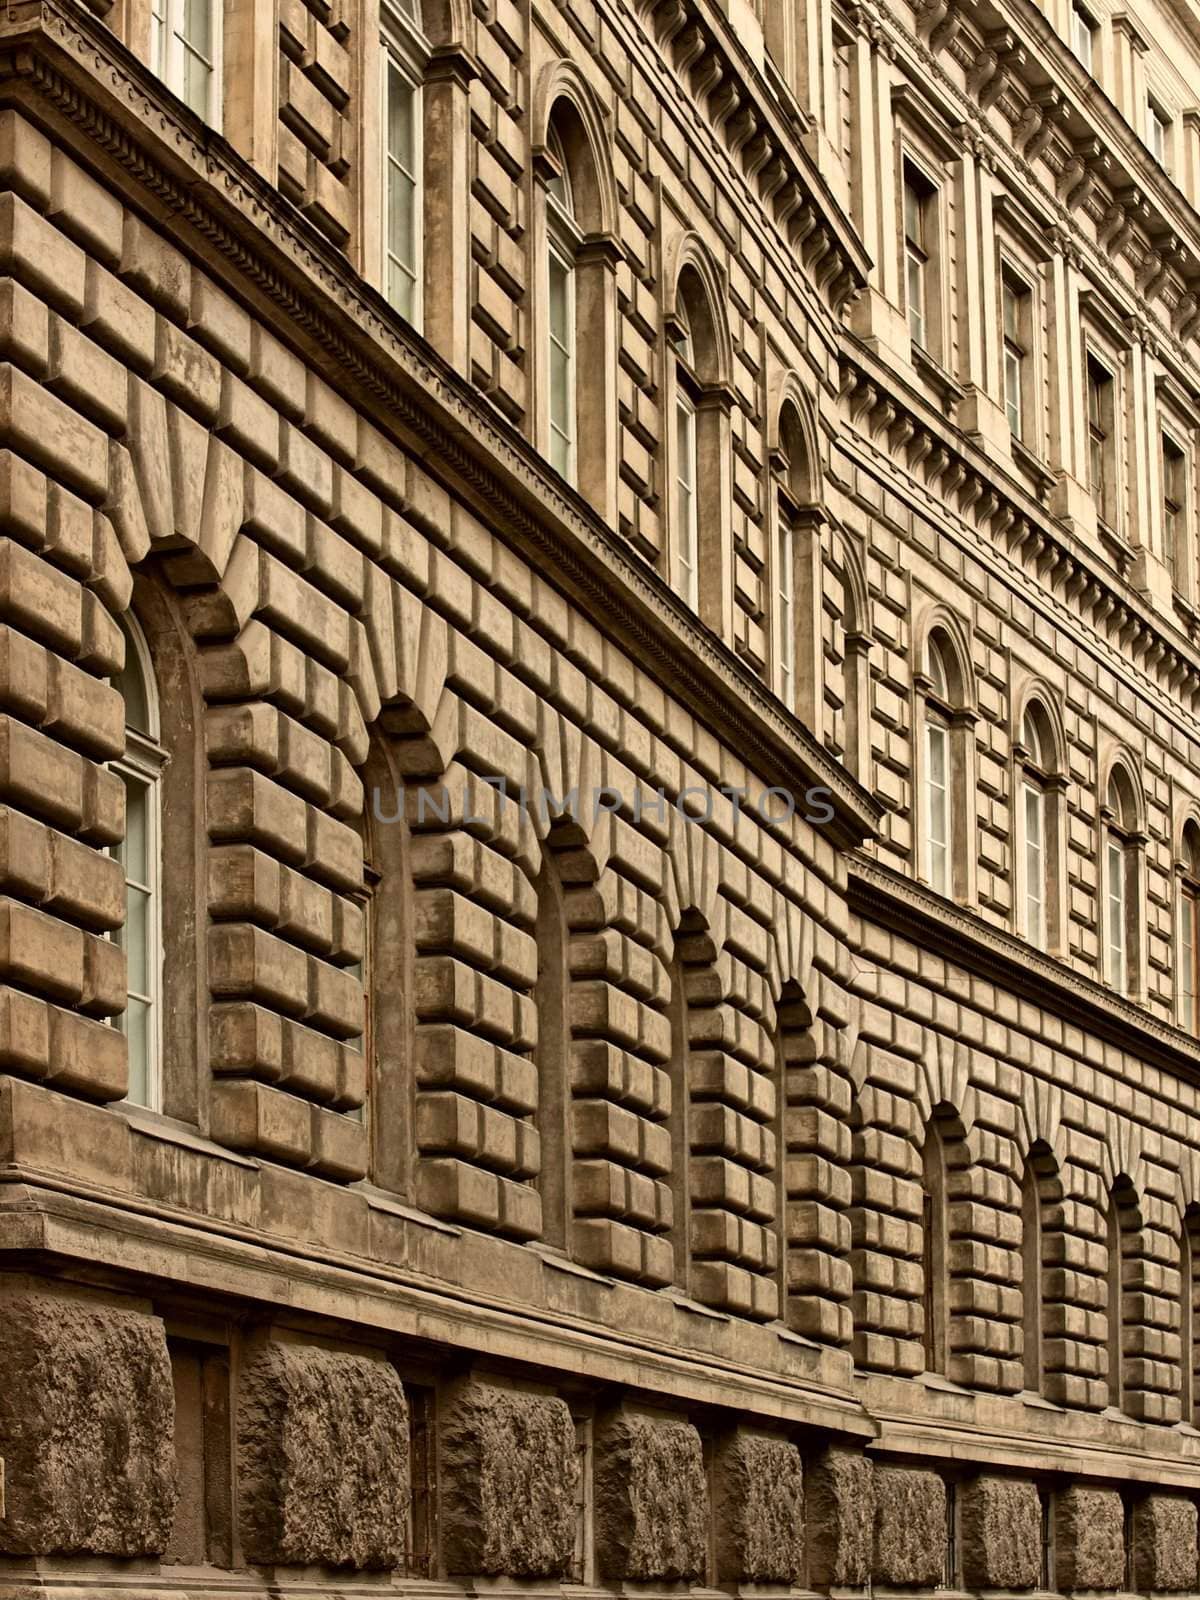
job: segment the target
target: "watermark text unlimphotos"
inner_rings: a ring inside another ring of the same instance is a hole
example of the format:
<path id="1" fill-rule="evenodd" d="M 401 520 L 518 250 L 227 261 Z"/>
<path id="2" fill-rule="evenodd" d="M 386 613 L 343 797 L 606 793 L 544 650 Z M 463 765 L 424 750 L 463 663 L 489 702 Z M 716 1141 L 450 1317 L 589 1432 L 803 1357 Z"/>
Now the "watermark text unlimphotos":
<path id="1" fill-rule="evenodd" d="M 581 826 L 591 827 L 605 813 L 625 815 L 637 823 L 648 816 L 665 825 L 672 810 L 691 823 L 711 823 L 719 805 L 730 807 L 735 821 L 745 812 L 768 824 L 781 825 L 796 817 L 817 827 L 831 822 L 835 814 L 828 787 L 812 787 L 798 794 L 782 786 L 756 790 L 728 785 L 695 785 L 670 796 L 664 789 L 635 785 L 629 789 L 613 785 L 574 787 L 561 796 L 544 787 L 516 785 L 498 774 L 478 780 L 496 793 L 502 805 L 513 805 L 545 825 L 564 817 Z M 406 818 L 416 826 L 487 824 L 494 820 L 494 812 L 474 816 L 470 808 L 475 804 L 466 785 L 459 795 L 464 810 L 458 815 L 455 796 L 445 784 L 412 786 L 404 795 L 394 794 L 389 811 L 379 787 L 372 788 L 372 816 L 381 824 L 394 823 Z"/>

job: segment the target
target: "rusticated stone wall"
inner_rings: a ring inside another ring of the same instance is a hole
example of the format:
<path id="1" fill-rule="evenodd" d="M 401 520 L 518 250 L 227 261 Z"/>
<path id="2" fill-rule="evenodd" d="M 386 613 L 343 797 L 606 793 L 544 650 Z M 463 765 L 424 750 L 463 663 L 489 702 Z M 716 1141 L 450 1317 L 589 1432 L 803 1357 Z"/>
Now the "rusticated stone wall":
<path id="1" fill-rule="evenodd" d="M 875 1520 L 875 1490 L 873 1466 L 868 1458 L 846 1449 L 831 1448 L 823 1451 L 806 1471 L 805 1486 L 809 1520 L 809 1578 L 813 1583 L 823 1587 L 861 1587 L 871 1578 Z"/>
<path id="2" fill-rule="evenodd" d="M 1150 1493 L 1139 1497 L 1133 1511 L 1133 1583 L 1136 1590 L 1157 1592 L 1194 1591 L 1198 1582 L 1197 1505 L 1184 1497 Z"/>
<path id="3" fill-rule="evenodd" d="M 409 1546 L 409 1437 L 407 1405 L 401 1381 L 390 1364 L 370 1357 L 266 1338 L 250 1351 L 238 1385 L 237 1442 L 241 1545 L 249 1562 L 265 1565 L 317 1565 L 368 1570 L 400 1566 Z"/>
<path id="4" fill-rule="evenodd" d="M 875 1510 L 873 1575 L 876 1582 L 901 1587 L 928 1587 L 940 1583 L 946 1570 L 947 1538 L 947 1496 L 944 1481 L 933 1472 L 888 1465 L 877 1466 L 874 1475 Z"/>
<path id="5" fill-rule="evenodd" d="M 162 1322 L 144 1311 L 118 1309 L 92 1300 L 18 1290 L 0 1293 L 0 1456 L 4 1464 L 4 1513 L 0 1520 L 0 1550 L 7 1554 L 85 1554 L 120 1557 L 156 1556 L 165 1550 L 171 1529 L 176 1495 L 171 1374 Z"/>
<path id="6" fill-rule="evenodd" d="M 611 1581 L 698 1581 L 706 1576 L 709 1529 L 708 1489 L 699 1434 L 690 1423 L 657 1419 L 622 1410 L 603 1420 L 597 1442 L 596 1487 L 596 1543 L 600 1574 Z"/>
<path id="7" fill-rule="evenodd" d="M 1042 1508 L 1036 1485 L 1028 1480 L 982 1475 L 970 1481 L 961 1492 L 962 1579 L 968 1588 L 1016 1590 L 1036 1588 L 1042 1578 Z"/>
<path id="8" fill-rule="evenodd" d="M 1059 1495 L 1056 1505 L 1056 1543 L 1057 1587 L 1064 1592 L 1075 1590 L 1120 1590 L 1125 1582 L 1124 1510 L 1118 1490 L 1072 1486 Z"/>
<path id="9" fill-rule="evenodd" d="M 446 1563 L 449 1571 L 524 1578 L 561 1578 L 566 1572 L 575 1546 L 575 1514 L 581 1469 L 570 1412 L 563 1399 L 497 1387 L 485 1381 L 467 1380 L 448 1398 L 441 1438 L 441 1472 L 447 1488 L 443 1513 Z"/>
<path id="10" fill-rule="evenodd" d="M 718 1581 L 738 1583 L 800 1583 L 805 1573 L 804 1477 L 800 1453 L 793 1442 L 738 1429 L 719 1442 L 715 1453 L 712 1515 L 716 1532 L 716 1560 Z"/>

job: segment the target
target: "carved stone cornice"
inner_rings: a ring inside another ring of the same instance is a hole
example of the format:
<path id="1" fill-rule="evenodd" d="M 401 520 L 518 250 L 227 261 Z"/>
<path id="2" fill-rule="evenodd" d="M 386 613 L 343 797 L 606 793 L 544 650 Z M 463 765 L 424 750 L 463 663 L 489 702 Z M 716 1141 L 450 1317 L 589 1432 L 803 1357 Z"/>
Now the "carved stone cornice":
<path id="1" fill-rule="evenodd" d="M 966 909 L 947 900 L 883 864 L 857 853 L 850 862 L 848 893 L 849 908 L 874 926 L 889 929 L 924 950 L 935 950 L 957 966 L 1050 1013 L 1118 1046 L 1141 1062 L 1159 1066 L 1200 1084 L 1200 1041 L 1091 978 Z"/>
<path id="2" fill-rule="evenodd" d="M 230 147 L 194 119 L 182 120 L 166 88 L 103 25 L 53 0 L 21 0 L 0 17 L 0 106 L 27 106 L 36 121 L 58 125 L 92 163 L 104 159 L 112 184 L 204 256 L 206 269 L 226 282 L 335 380 L 339 372 L 381 432 L 412 452 L 459 497 L 476 507 L 500 536 L 559 580 L 622 644 L 768 780 L 800 793 L 813 786 L 828 789 L 836 815 L 828 830 L 838 844 L 857 843 L 875 831 L 882 810 L 726 646 L 692 616 L 663 581 L 551 473 L 527 441 L 501 420 L 479 394 L 362 284 L 345 259 Z"/>
<path id="3" fill-rule="evenodd" d="M 796 252 L 802 269 L 809 269 L 789 220 L 798 208 L 796 190 L 819 215 L 831 258 L 815 284 L 834 314 L 840 316 L 851 296 L 866 286 L 871 261 L 856 231 L 801 142 L 766 92 L 766 80 L 739 43 L 721 9 L 710 0 L 665 0 L 642 10 L 642 22 L 691 93 L 717 139 L 740 170 L 741 179 Z"/>

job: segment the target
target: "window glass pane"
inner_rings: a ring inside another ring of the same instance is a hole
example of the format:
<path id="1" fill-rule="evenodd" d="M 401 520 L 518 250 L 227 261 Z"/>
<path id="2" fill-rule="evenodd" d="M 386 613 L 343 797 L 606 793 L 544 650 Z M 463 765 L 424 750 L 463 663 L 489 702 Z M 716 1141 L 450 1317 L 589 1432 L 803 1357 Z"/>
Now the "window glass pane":
<path id="1" fill-rule="evenodd" d="M 386 74 L 385 204 L 386 208 L 386 293 L 389 304 L 411 320 L 416 306 L 418 239 L 418 195 L 416 139 L 417 90 L 395 60 L 388 56 Z"/>
<path id="2" fill-rule="evenodd" d="M 1126 912 L 1125 851 L 1121 841 L 1109 840 L 1107 863 L 1109 913 L 1108 937 L 1110 956 L 1110 980 L 1114 986 L 1123 991 L 1126 985 L 1125 938 Z"/>
<path id="3" fill-rule="evenodd" d="M 1196 980 L 1196 923 L 1197 901 L 1193 894 L 1186 890 L 1182 894 L 1180 908 L 1180 935 L 1179 1010 L 1181 1026 L 1194 1031 L 1196 1010 L 1195 1000 Z"/>
<path id="4" fill-rule="evenodd" d="M 1045 904 L 1044 792 L 1032 783 L 1025 786 L 1025 854 L 1026 934 L 1029 939 L 1040 946 L 1044 942 Z"/>
<path id="5" fill-rule="evenodd" d="M 948 892 L 948 845 L 949 841 L 948 812 L 948 731 L 939 723 L 929 722 L 926 729 L 927 771 L 926 785 L 927 803 L 927 837 L 930 884 L 936 891 L 943 894 Z"/>
<path id="6" fill-rule="evenodd" d="M 681 397 L 676 408 L 677 504 L 678 531 L 677 538 L 677 586 L 684 599 L 694 606 L 697 600 L 696 543 L 696 519 L 697 511 L 695 497 L 696 465 L 695 415 L 689 403 Z"/>
<path id="7" fill-rule="evenodd" d="M 148 1106 L 152 1103 L 151 1063 L 153 1059 L 152 1034 L 152 1017 L 150 1007 L 143 1001 L 131 997 L 121 1019 L 121 1025 L 128 1042 L 129 1100 L 137 1105 Z"/>
<path id="8" fill-rule="evenodd" d="M 184 0 L 184 35 L 193 48 L 211 62 L 213 39 L 213 0 Z"/>
<path id="9" fill-rule="evenodd" d="M 794 565 L 793 530 L 790 523 L 781 511 L 780 518 L 777 559 L 778 633 L 778 654 L 780 674 L 780 694 L 787 704 L 792 705 L 795 638 L 794 633 L 795 626 L 793 597 Z"/>

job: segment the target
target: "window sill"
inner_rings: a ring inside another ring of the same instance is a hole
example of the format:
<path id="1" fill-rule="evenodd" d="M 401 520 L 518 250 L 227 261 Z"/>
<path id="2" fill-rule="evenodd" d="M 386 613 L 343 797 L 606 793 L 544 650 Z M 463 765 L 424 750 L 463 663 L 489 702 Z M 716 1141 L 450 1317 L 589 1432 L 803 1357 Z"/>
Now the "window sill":
<path id="1" fill-rule="evenodd" d="M 1122 579 L 1128 579 L 1134 560 L 1134 551 L 1121 534 L 1108 524 L 1097 510 L 1097 528 L 1103 548 Z"/>
<path id="2" fill-rule="evenodd" d="M 922 347 L 914 342 L 911 347 L 913 364 L 921 378 L 937 391 L 947 415 L 962 401 L 965 391 L 935 357 Z"/>
<path id="3" fill-rule="evenodd" d="M 1011 448 L 1014 461 L 1027 478 L 1031 479 L 1039 503 L 1047 503 L 1056 481 L 1055 475 L 1036 452 L 1014 434 L 1011 438 Z"/>
<path id="4" fill-rule="evenodd" d="M 263 1163 L 224 1145 L 218 1144 L 200 1133 L 194 1126 L 149 1109 L 126 1102 L 120 1102 L 110 1108 L 122 1115 L 132 1130 L 144 1136 L 216 1157 L 226 1162 L 254 1171 L 258 1171 Z"/>

